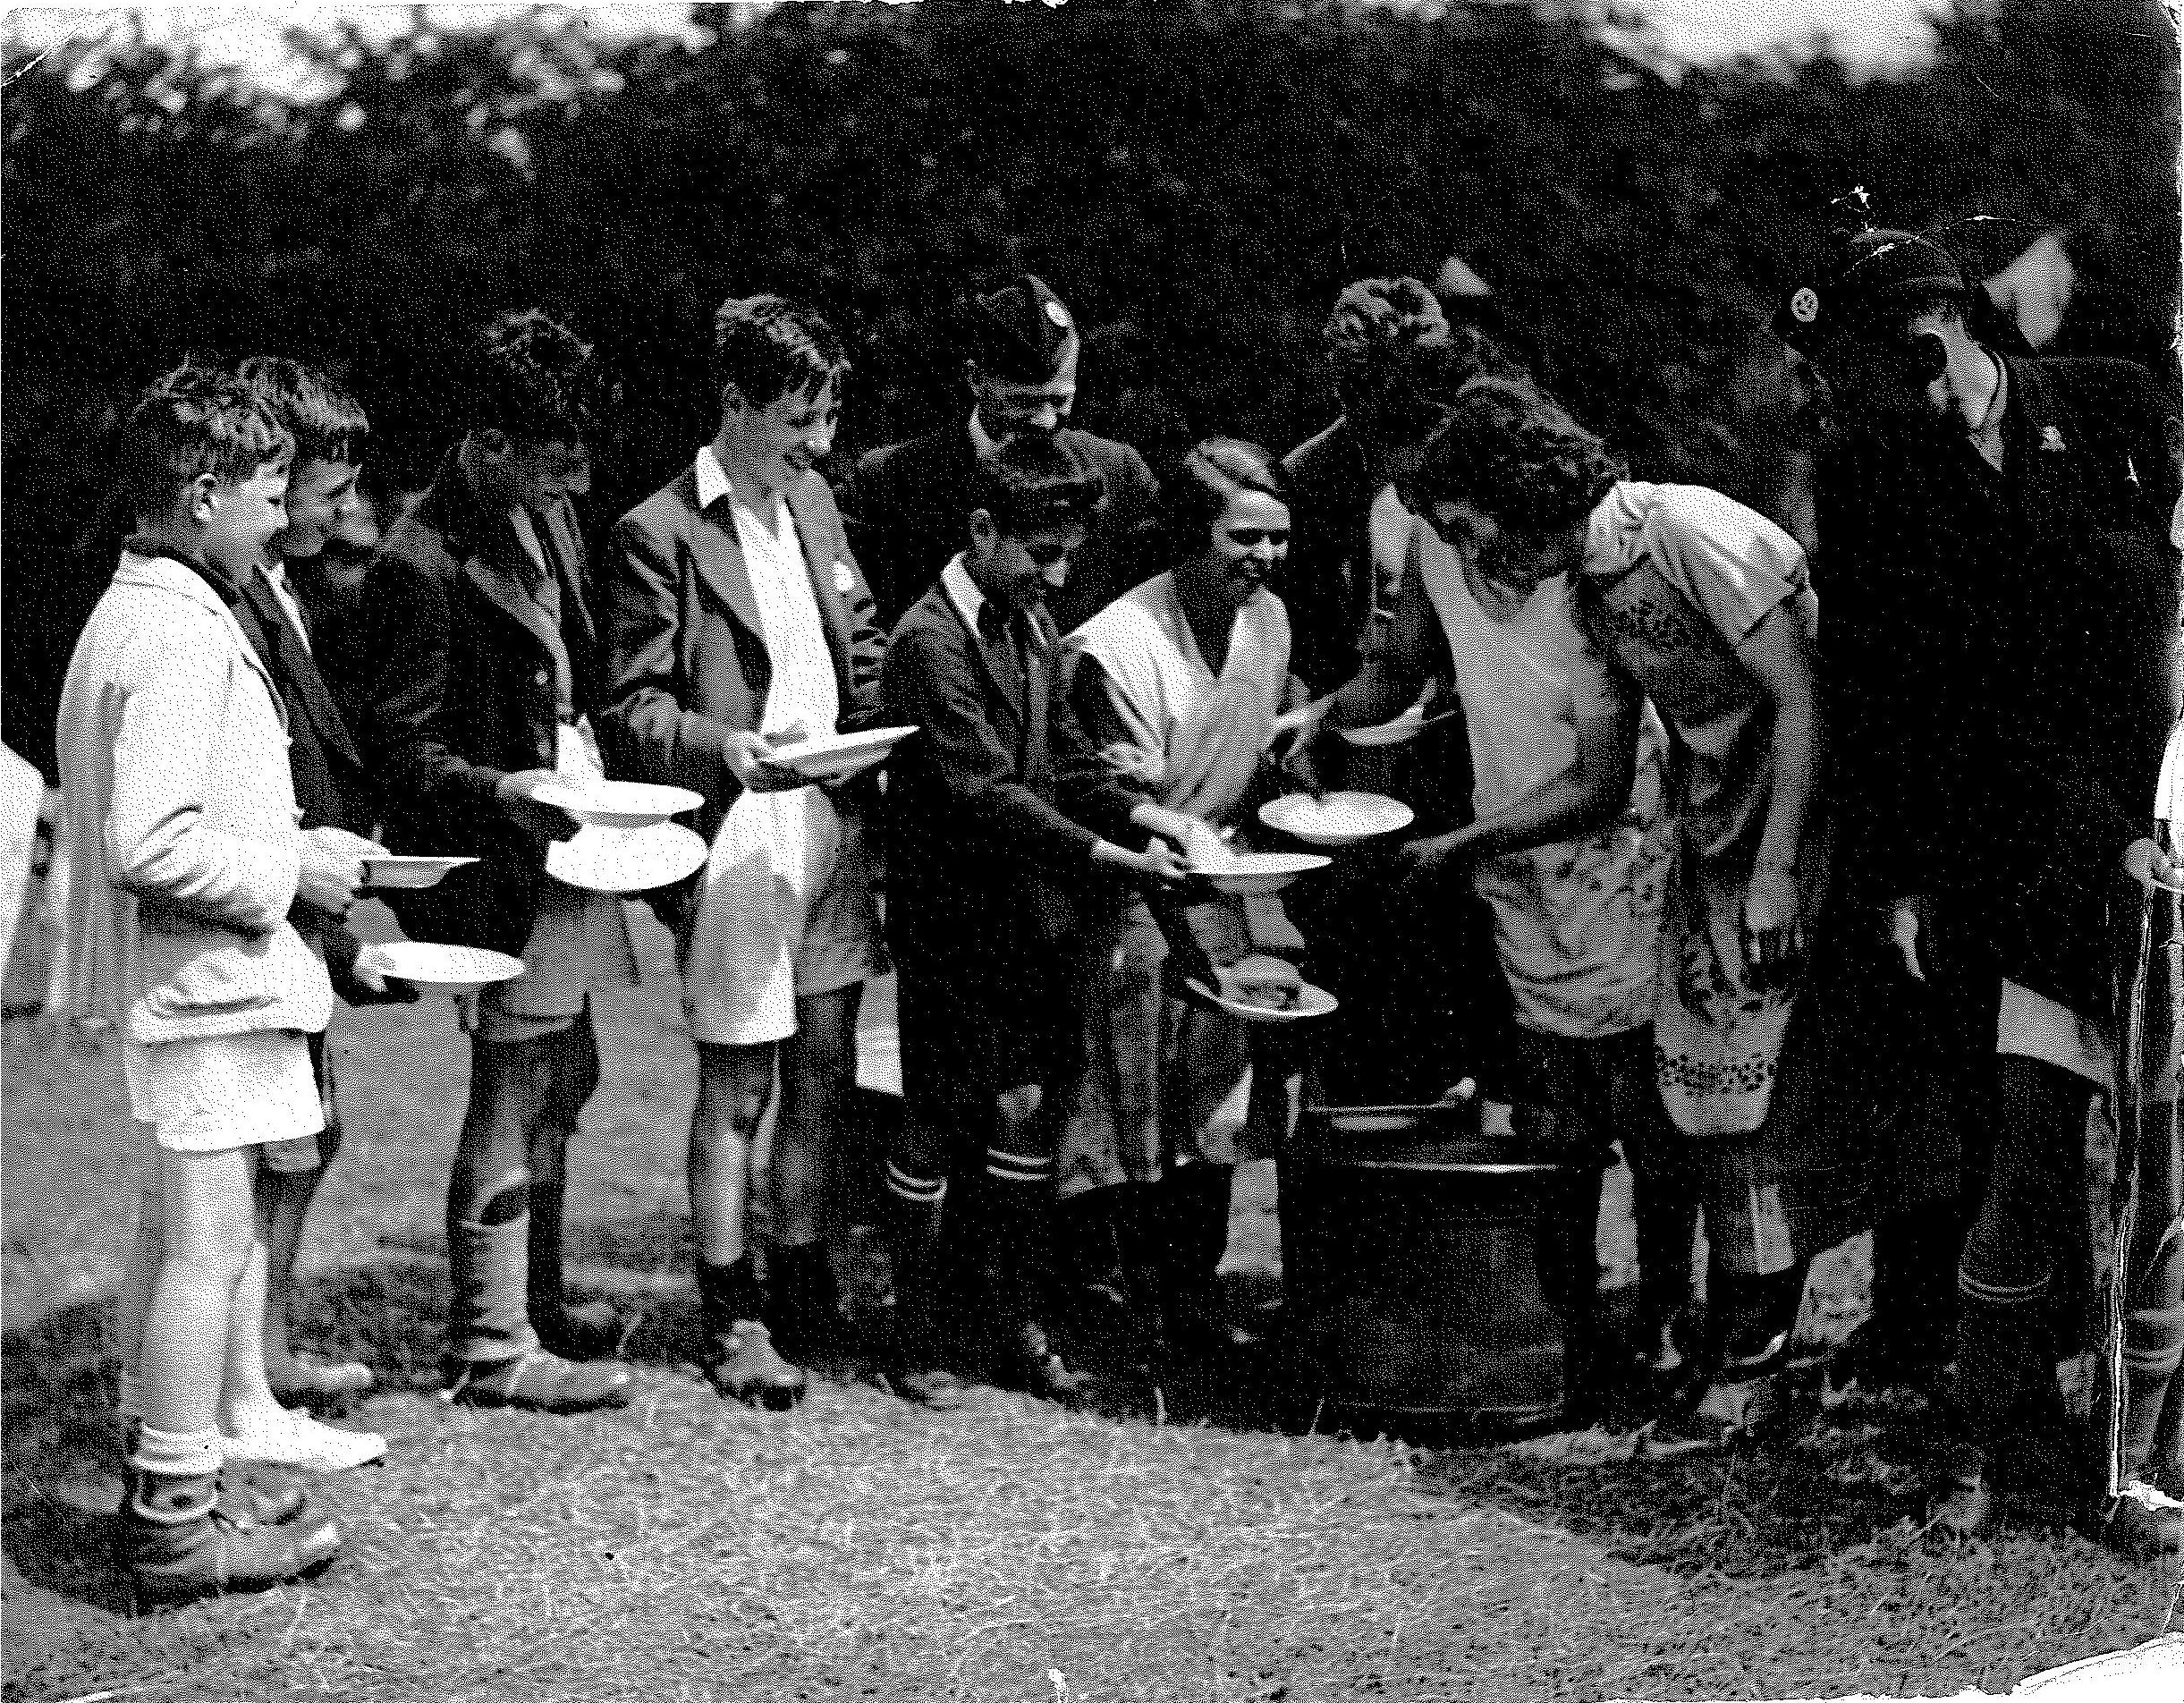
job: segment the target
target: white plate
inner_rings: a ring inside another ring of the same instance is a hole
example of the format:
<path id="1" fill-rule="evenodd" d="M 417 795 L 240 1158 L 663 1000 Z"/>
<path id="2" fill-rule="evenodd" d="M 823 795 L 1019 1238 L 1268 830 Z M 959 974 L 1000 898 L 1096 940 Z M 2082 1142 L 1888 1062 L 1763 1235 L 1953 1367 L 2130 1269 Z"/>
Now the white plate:
<path id="1" fill-rule="evenodd" d="M 470 856 L 449 857 L 417 855 L 374 855 L 361 859 L 364 873 L 363 890 L 419 889 L 436 885 L 450 871 L 479 860 Z"/>
<path id="2" fill-rule="evenodd" d="M 1196 868 L 1191 871 L 1221 891 L 1240 895 L 1278 892 L 1299 876 L 1329 867 L 1330 859 L 1314 853 L 1239 853 L 1225 862 Z"/>
<path id="3" fill-rule="evenodd" d="M 419 987 L 454 995 L 475 992 L 486 986 L 519 978 L 525 972 L 522 960 L 487 949 L 400 940 L 376 946 L 389 977 Z"/>
<path id="4" fill-rule="evenodd" d="M 1455 712 L 1450 711 L 1431 716 L 1426 716 L 1418 707 L 1415 707 L 1389 722 L 1371 726 L 1336 729 L 1340 737 L 1351 745 L 1363 748 L 1381 748 L 1404 743 L 1418 736 L 1426 728 L 1450 719 Z"/>
<path id="5" fill-rule="evenodd" d="M 1184 984 L 1191 992 L 1207 1003 L 1247 1022 L 1281 1022 L 1321 1017 L 1336 1010 L 1339 1003 L 1333 996 L 1308 983 L 1300 985 L 1298 1005 L 1291 1009 L 1276 1010 L 1227 999 L 1203 983 L 1193 979 Z"/>
<path id="6" fill-rule="evenodd" d="M 582 824 L 628 828 L 649 826 L 698 808 L 705 801 L 699 792 L 676 786 L 615 780 L 594 780 L 584 783 L 556 781 L 540 784 L 533 796 L 539 802 L 563 809 Z"/>
<path id="7" fill-rule="evenodd" d="M 1410 824 L 1415 815 L 1409 806 L 1381 794 L 1341 791 L 1316 800 L 1307 793 L 1292 793 L 1261 806 L 1258 818 L 1268 826 L 1313 844 L 1339 847 L 1401 830 Z"/>
<path id="8" fill-rule="evenodd" d="M 775 747 L 770 759 L 812 780 L 829 780 L 845 776 L 884 761 L 894 744 L 918 730 L 915 724 L 865 730 L 858 733 L 819 735 L 791 745 Z"/>
<path id="9" fill-rule="evenodd" d="M 586 825 L 569 840 L 548 845 L 545 867 L 548 875 L 575 887 L 612 894 L 640 893 L 672 885 L 684 878 L 706 863 L 709 849 L 701 835 L 677 823 L 663 822 L 635 829 Z"/>

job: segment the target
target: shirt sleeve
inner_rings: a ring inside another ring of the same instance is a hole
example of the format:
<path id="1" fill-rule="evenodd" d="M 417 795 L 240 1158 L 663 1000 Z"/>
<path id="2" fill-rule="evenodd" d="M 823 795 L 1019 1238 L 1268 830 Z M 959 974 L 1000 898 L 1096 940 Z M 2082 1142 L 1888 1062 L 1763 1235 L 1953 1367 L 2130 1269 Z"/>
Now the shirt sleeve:
<path id="1" fill-rule="evenodd" d="M 1660 574 L 1712 623 L 1732 648 L 1742 644 L 1772 611 L 1787 602 L 1809 600 L 1809 576 L 1803 550 L 1787 532 L 1756 512 L 1720 494 L 1695 487 L 1665 487 L 1646 522 L 1644 543 Z"/>

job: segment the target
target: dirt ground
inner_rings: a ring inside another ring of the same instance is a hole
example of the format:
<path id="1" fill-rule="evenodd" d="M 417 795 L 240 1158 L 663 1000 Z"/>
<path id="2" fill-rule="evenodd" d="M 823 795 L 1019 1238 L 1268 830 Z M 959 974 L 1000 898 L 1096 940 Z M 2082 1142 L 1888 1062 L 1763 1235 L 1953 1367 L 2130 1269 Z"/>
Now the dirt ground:
<path id="1" fill-rule="evenodd" d="M 114 1053 L 13 1019 L 5 1025 L 0 1173 L 4 1196 L 4 1691 L 7 1698 L 961 1698 L 1026 1699 L 1687 1699 L 2003 1690 L 2027 1673 L 2150 1638 L 2169 1624 L 2176 1580 L 2128 1566 L 2069 1528 L 2029 1525 L 1971 1546 L 1939 1546 L 1916 1534 L 1928 1441 L 1890 1413 L 1808 1404 L 1780 1437 L 1723 1457 L 1657 1463 L 1608 1430 L 1512 1444 L 1351 1436 L 1277 1394 L 1274 1369 L 1246 1356 L 1079 1416 L 989 1390 L 956 1415 L 918 1413 L 842 1372 L 788 1418 L 719 1402 L 684 1360 L 695 1341 L 681 1157 L 695 1069 L 651 938 L 647 985 L 601 1010 L 605 1075 L 572 1160 L 571 1252 L 576 1284 L 639 1309 L 639 1394 L 626 1413 L 562 1419 L 448 1408 L 434 1394 L 444 1271 L 440 1197 L 468 1076 L 448 1002 L 341 1014 L 334 1038 L 349 1140 L 313 1222 L 306 1337 L 382 1368 L 385 1387 L 347 1417 L 389 1436 L 386 1463 L 312 1487 L 349 1533 L 346 1553 L 315 1585 L 131 1620 L 106 1535 L 115 1496 L 106 1332 L 139 1165 Z M 1230 1261 L 1240 1307 L 1274 1281 L 1271 1172 L 1240 1185 Z M 1862 1307 L 1863 1267 L 1850 1250 L 1816 1276 L 1812 1324 L 1838 1334 Z M 1628 1275 L 1627 1235 L 1611 1209 L 1602 1249 L 1611 1275 Z"/>

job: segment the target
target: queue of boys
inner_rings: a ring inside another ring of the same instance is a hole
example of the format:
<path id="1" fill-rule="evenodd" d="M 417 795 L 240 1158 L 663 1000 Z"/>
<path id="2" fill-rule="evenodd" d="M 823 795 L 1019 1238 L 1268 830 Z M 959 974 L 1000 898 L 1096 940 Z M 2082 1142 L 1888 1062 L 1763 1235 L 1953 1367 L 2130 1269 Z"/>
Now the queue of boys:
<path id="1" fill-rule="evenodd" d="M 1342 419 L 1289 455 L 1211 436 L 1168 467 L 1068 426 L 1083 343 L 1071 309 L 1033 275 L 965 298 L 959 318 L 969 413 L 824 479 L 851 363 L 820 314 L 774 295 L 724 302 L 707 352 L 718 432 L 589 552 L 576 505 L 613 388 L 577 333 L 533 309 L 485 326 L 461 431 L 425 491 L 395 513 L 359 491 L 368 418 L 332 376 L 280 358 L 172 371 L 135 402 L 115 466 L 120 564 L 75 648 L 60 711 L 72 1009 L 117 1026 L 131 1111 L 156 1146 L 120 1305 L 121 1553 L 148 1600 L 260 1587 L 324 1567 L 342 1537 L 301 1488 L 250 1488 L 224 1464 L 344 1470 L 386 1447 L 306 1410 L 372 1387 L 371 1369 L 306 1352 L 288 1323 L 303 1219 L 341 1140 L 326 1032 L 334 993 L 353 1004 L 418 997 L 346 924 L 374 853 L 474 858 L 436 886 L 391 895 L 410 937 L 513 954 L 525 970 L 463 1002 L 471 1081 L 447 1188 L 446 1399 L 571 1414 L 628 1402 L 627 1317 L 563 1290 L 563 1201 L 571 1136 L 601 1075 L 592 999 L 637 979 L 622 902 L 548 873 L 568 786 L 611 778 L 690 788 L 705 866 L 643 896 L 672 931 L 698 1074 L 687 1171 L 706 1375 L 721 1397 L 788 1411 L 847 1328 L 830 1261 L 866 985 L 896 973 L 904 1103 L 876 1165 L 894 1296 L 851 1351 L 902 1402 L 955 1407 L 967 1372 L 1068 1405 L 1092 1394 L 1060 1314 L 1105 1304 L 1150 1364 L 1231 1346 L 1217 1281 L 1236 1163 L 1279 1156 L 1317 1071 L 1313 1023 L 1251 1021 L 1319 981 L 1361 1006 L 1394 961 L 1350 919 L 1409 917 L 1442 967 L 1494 983 L 1512 1038 L 1491 1072 L 1572 1173 L 1541 1272 L 1573 1346 L 1572 1423 L 1605 1379 L 1643 1383 L 1651 1451 L 1718 1448 L 1776 1414 L 1813 1256 L 1872 1229 L 1875 1307 L 1829 1374 L 1919 1404 L 1952 1438 L 1931 1523 L 1976 1534 L 2068 1460 L 2082 1511 L 2131 1554 L 2174 1555 L 2184 1539 L 2184 1165 L 2177 1115 L 2184 737 L 2176 720 L 2178 464 L 2171 409 L 2129 362 L 2035 360 L 1975 332 L 1959 262 L 1923 236 L 1841 233 L 1782 299 L 1774 324 L 1845 422 L 1820 467 L 1816 563 L 1782 528 L 1715 491 L 1633 480 L 1603 442 L 1409 278 L 1348 287 L 1325 327 Z M 1367 898 L 1222 891 L 1206 875 L 1269 836 L 1259 805 L 1335 785 L 1409 793 L 1425 828 L 1382 860 Z M 2069 1430 L 2054 1375 L 2085 1242 L 2087 1114 L 2099 1104 L 2124 1132 L 2125 1214 L 2108 1459 Z M 1605 1340 L 1591 1231 L 1616 1146 L 1631 1166 L 1641 1270 L 1638 1331 Z M 883 767 L 817 784 L 779 755 L 815 735 L 914 725 Z M 1443 769 L 1343 735 L 1455 712 Z"/>

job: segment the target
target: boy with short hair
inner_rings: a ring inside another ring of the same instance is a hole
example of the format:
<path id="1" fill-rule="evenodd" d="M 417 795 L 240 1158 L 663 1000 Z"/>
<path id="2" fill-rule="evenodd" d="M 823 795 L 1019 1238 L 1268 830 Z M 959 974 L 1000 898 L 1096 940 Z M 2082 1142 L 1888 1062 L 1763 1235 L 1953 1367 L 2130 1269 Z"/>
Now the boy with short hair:
<path id="1" fill-rule="evenodd" d="M 905 1115 L 885 1169 L 896 1280 L 896 1313 L 886 1375 L 903 1399 L 931 1408 L 958 1405 L 960 1386 L 941 1366 L 935 1324 L 944 1207 L 960 1149 L 982 1156 L 986 1222 L 981 1251 L 991 1372 L 1002 1383 L 1070 1405 L 1084 1399 L 1086 1381 L 1054 1351 L 1045 1328 L 1054 1171 L 1062 1095 L 1077 1074 L 1082 1014 L 1072 989 L 1077 902 L 1099 867 L 1173 879 L 1181 866 L 1159 840 L 1151 852 L 1130 851 L 1058 810 L 1050 728 L 1051 657 L 1061 639 L 1047 606 L 1105 495 L 1102 474 L 1066 439 L 1013 439 L 977 465 L 966 490 L 965 545 L 895 627 L 882 670 L 881 697 L 890 720 L 921 729 L 892 757 L 889 934 L 898 967 Z M 1111 784 L 1096 817 L 1149 828 L 1157 807 Z"/>
<path id="2" fill-rule="evenodd" d="M 611 707 L 601 728 L 619 774 L 690 787 L 706 796 L 694 825 L 713 848 L 676 919 L 687 1019 L 699 1054 L 700 1084 L 691 1127 L 689 1180 L 710 1379 L 723 1396 L 780 1411 L 795 1406 L 807 1385 L 796 1360 L 821 1348 L 840 1314 L 823 1231 L 833 1143 L 854 1082 L 856 1018 L 864 983 L 885 968 L 866 834 L 866 784 L 821 787 L 771 759 L 775 745 L 875 724 L 882 640 L 830 490 L 814 467 L 831 446 L 847 355 L 838 335 L 816 311 L 775 295 L 726 301 L 715 315 L 710 372 L 720 409 L 717 432 L 673 480 L 622 518 L 610 537 L 604 597 Z M 773 1139 L 774 1242 L 762 1295 L 747 1234 L 751 1148 L 774 1094 L 778 1067 L 781 1101 Z"/>
<path id="3" fill-rule="evenodd" d="M 381 750 L 388 841 L 401 850 L 478 857 L 437 886 L 404 894 L 398 913 L 413 936 L 521 955 L 525 975 L 482 992 L 475 1004 L 470 1097 L 451 1171 L 446 1217 L 453 1296 L 444 1368 L 450 1401 L 570 1413 L 625 1403 L 631 1373 L 615 1360 L 624 1322 L 608 1301 L 571 1300 L 563 1287 L 563 1212 L 568 1144 L 600 1075 L 590 1002 L 595 992 L 635 984 L 635 965 L 619 900 L 561 882 L 546 871 L 546 846 L 574 833 L 573 820 L 532 794 L 564 777 L 581 786 L 598 773 L 588 718 L 602 702 L 580 529 L 571 498 L 589 491 L 588 440 L 605 390 L 589 345 L 541 310 L 501 313 L 481 330 L 467 429 L 423 494 L 390 529 L 371 567 L 360 621 L 369 629 L 371 738 Z"/>
<path id="4" fill-rule="evenodd" d="M 126 1292 L 141 1300 L 141 1343 L 123 1360 L 139 1375 L 142 1417 L 130 1448 L 133 1482 L 121 1513 L 123 1545 L 139 1593 L 162 1600 L 272 1585 L 325 1563 L 341 1544 L 331 1522 L 264 1524 L 220 1495 L 222 1384 L 236 1289 L 253 1242 L 253 1176 L 263 1145 L 317 1134 L 323 1120 L 304 1037 L 324 1029 L 331 1004 L 326 972 L 287 918 L 299 899 L 335 915 L 345 911 L 361 873 L 352 843 L 323 830 L 298 830 L 279 697 L 234 616 L 241 589 L 281 528 L 292 442 L 277 420 L 232 376 L 184 366 L 143 393 L 125 425 L 121 453 L 122 499 L 136 521 L 114 577 L 78 640 L 63 690 L 56 733 L 64 800 L 79 860 L 71 885 L 68 1006 L 80 1018 L 119 1023 L 132 1113 L 152 1128 L 160 1162 L 159 1218 L 157 1272 Z"/>
<path id="5" fill-rule="evenodd" d="M 287 705 L 291 736 L 290 764 L 304 827 L 330 826 L 368 835 L 372 826 L 364 762 L 351 728 L 317 664 L 313 627 L 291 574 L 299 565 L 317 558 L 357 503 L 356 488 L 368 420 L 356 400 L 326 376 L 291 359 L 254 355 L 236 369 L 296 443 L 286 504 L 288 523 L 243 590 L 257 623 L 244 625 Z M 360 1362 L 326 1362 L 291 1347 L 290 1330 L 293 1272 L 306 1213 L 340 1145 L 341 1131 L 329 1052 L 321 1036 L 312 1042 L 312 1057 L 326 1118 L 320 1136 L 268 1148 L 258 1201 L 266 1257 L 262 1274 L 254 1262 L 242 1288 L 247 1300 L 262 1280 L 263 1374 L 272 1394 L 284 1401 L 351 1395 L 370 1389 L 374 1375 Z M 415 990 L 388 986 L 371 953 L 337 917 L 300 907 L 297 926 L 326 959 L 335 991 L 351 1004 L 415 1000 Z M 281 1459 L 281 1464 L 314 1465 L 312 1461 Z"/>

